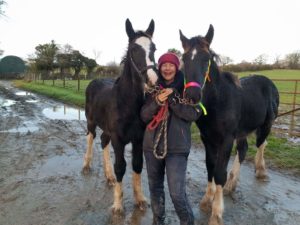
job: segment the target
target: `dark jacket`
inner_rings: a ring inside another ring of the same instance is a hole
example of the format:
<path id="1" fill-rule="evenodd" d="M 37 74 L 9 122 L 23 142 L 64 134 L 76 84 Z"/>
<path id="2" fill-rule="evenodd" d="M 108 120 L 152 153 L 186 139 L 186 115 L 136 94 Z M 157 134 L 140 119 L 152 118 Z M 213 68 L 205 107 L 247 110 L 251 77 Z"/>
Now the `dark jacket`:
<path id="1" fill-rule="evenodd" d="M 168 153 L 189 153 L 191 145 L 191 133 L 190 129 L 191 123 L 199 118 L 201 114 L 201 110 L 199 106 L 195 106 L 187 105 L 176 103 L 175 104 L 170 101 L 169 108 L 169 113 L 167 131 L 167 148 Z M 159 110 L 161 106 L 156 103 L 155 96 L 147 95 L 146 98 L 146 102 L 141 110 L 141 117 L 143 121 L 148 125 Z M 144 151 L 153 151 L 155 139 L 160 129 L 161 123 L 158 127 L 153 130 L 147 128 L 144 135 L 143 146 Z M 160 84 L 165 88 L 169 88 L 167 87 L 175 88 L 180 94 L 182 97 L 183 89 L 183 75 L 181 71 L 178 71 L 172 84 L 166 85 L 161 79 Z M 163 151 L 164 147 L 163 137 L 159 140 L 158 149 L 158 153 L 161 153 Z"/>

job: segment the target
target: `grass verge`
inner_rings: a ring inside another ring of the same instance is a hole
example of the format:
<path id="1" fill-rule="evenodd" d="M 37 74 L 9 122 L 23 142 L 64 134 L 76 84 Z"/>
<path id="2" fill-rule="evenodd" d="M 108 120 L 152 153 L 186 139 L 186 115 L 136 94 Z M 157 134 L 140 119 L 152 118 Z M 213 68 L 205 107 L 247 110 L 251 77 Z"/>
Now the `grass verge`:
<path id="1" fill-rule="evenodd" d="M 18 81 L 14 81 L 15 86 L 20 88 L 41 94 L 47 96 L 51 98 L 56 99 L 68 104 L 76 105 L 82 107 L 84 107 L 85 97 L 83 93 L 79 92 L 74 89 L 67 89 L 60 87 L 53 86 L 42 84 L 31 82 L 27 82 L 20 80 L 16 80 Z"/>

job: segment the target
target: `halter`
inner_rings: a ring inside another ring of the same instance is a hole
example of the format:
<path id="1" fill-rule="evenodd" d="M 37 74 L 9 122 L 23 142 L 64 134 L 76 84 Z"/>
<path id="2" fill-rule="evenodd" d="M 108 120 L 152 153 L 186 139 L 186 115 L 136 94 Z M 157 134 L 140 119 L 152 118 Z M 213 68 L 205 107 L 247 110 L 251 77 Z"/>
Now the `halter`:
<path id="1" fill-rule="evenodd" d="M 131 47 L 129 47 L 129 55 L 130 61 L 136 71 L 139 75 L 141 77 L 142 77 L 142 73 L 146 72 L 149 69 L 153 69 L 155 70 L 156 68 L 155 63 L 154 61 L 154 65 L 149 65 L 145 67 L 140 70 L 135 63 L 131 55 Z M 152 37 L 147 34 L 148 33 L 142 32 L 143 34 L 144 35 L 150 39 L 150 41 Z M 136 38 L 131 41 L 132 42 L 134 43 L 137 38 Z"/>
<path id="2" fill-rule="evenodd" d="M 209 75 L 211 63 L 211 60 L 209 60 L 208 65 L 207 71 L 206 71 L 204 80 L 203 87 L 200 83 L 193 81 L 186 83 L 186 80 L 184 80 L 185 85 L 184 86 L 184 93 L 186 89 L 190 87 L 196 87 L 201 89 L 202 92 L 202 90 L 205 86 L 206 81 L 209 80 L 207 81 L 211 82 L 211 79 Z M 199 105 L 203 111 L 204 115 L 207 115 L 207 111 L 205 107 L 201 102 L 202 101 L 199 101 Z"/>
<path id="3" fill-rule="evenodd" d="M 134 61 L 131 56 L 131 53 L 130 55 L 130 61 L 132 64 L 134 68 L 139 75 L 141 77 L 142 77 L 142 73 L 146 72 L 148 69 L 154 69 L 156 68 L 155 65 L 149 65 L 140 70 L 139 69 L 136 65 Z"/>
<path id="4" fill-rule="evenodd" d="M 203 87 L 200 83 L 193 81 L 186 83 L 186 79 L 184 82 L 185 82 L 184 88 L 184 92 L 187 88 L 192 87 L 197 87 L 201 89 L 203 89 L 207 80 L 208 80 L 210 83 L 211 79 L 209 75 L 210 70 L 211 60 L 209 60 L 208 65 L 207 72 L 206 70 L 204 82 Z"/>

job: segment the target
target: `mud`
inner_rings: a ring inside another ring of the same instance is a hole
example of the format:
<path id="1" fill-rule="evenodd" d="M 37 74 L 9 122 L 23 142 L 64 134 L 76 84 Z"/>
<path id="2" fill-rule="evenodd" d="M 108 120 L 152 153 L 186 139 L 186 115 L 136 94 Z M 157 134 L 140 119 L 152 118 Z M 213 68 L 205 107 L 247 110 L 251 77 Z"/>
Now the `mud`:
<path id="1" fill-rule="evenodd" d="M 81 172 L 86 145 L 86 132 L 84 115 L 82 109 L 77 109 L 35 94 L 24 92 L 15 88 L 7 81 L 0 81 L 0 225 L 93 225 L 120 224 L 147 225 L 152 224 L 152 213 L 150 207 L 144 213 L 134 207 L 131 184 L 130 145 L 126 147 L 127 170 L 124 179 L 124 215 L 112 216 L 110 208 L 113 201 L 113 189 L 106 184 L 103 172 L 99 138 L 96 139 L 94 147 L 93 169 L 90 175 L 84 176 Z M 242 167 L 239 185 L 234 194 L 225 197 L 224 223 L 228 225 L 243 224 L 271 224 L 300 225 L 300 178 L 293 176 L 284 171 L 268 170 L 270 179 L 264 182 L 256 180 L 254 176 L 254 166 L 250 163 L 244 163 Z M 210 217 L 199 209 L 199 201 L 204 194 L 206 186 L 206 172 L 203 148 L 193 146 L 189 159 L 187 179 L 187 191 L 195 216 L 195 224 L 207 224 Z M 166 189 L 166 224 L 179 224 L 176 214 Z M 145 194 L 149 201 L 146 171 L 144 167 L 142 181 Z"/>

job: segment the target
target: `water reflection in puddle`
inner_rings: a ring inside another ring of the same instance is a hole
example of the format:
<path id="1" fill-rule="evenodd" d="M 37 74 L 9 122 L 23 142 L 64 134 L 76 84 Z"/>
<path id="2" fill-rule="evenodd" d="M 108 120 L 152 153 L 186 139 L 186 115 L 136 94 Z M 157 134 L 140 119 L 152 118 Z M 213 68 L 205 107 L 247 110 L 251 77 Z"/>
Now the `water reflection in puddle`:
<path id="1" fill-rule="evenodd" d="M 17 102 L 16 101 L 8 99 L 4 99 L 0 98 L 0 106 L 4 107 L 8 107 L 13 105 Z"/>
<path id="2" fill-rule="evenodd" d="M 32 93 L 24 91 L 23 91 L 16 92 L 16 95 L 21 96 L 28 96 L 31 95 L 29 96 L 34 95 Z"/>
<path id="3" fill-rule="evenodd" d="M 39 102 L 39 100 L 35 100 L 33 99 L 31 100 L 26 100 L 27 103 L 35 103 Z"/>
<path id="4" fill-rule="evenodd" d="M 84 110 L 77 108 L 67 106 L 63 105 L 65 106 L 55 106 L 51 108 L 47 108 L 43 110 L 43 114 L 47 117 L 51 119 L 71 120 L 86 120 Z"/>
<path id="5" fill-rule="evenodd" d="M 56 156 L 46 161 L 46 163 L 42 165 L 39 169 L 39 176 L 49 176 L 66 175 L 74 172 L 75 171 L 77 172 L 81 170 L 82 163 L 82 159 L 74 156 L 68 156 L 62 155 L 60 156 Z"/>

